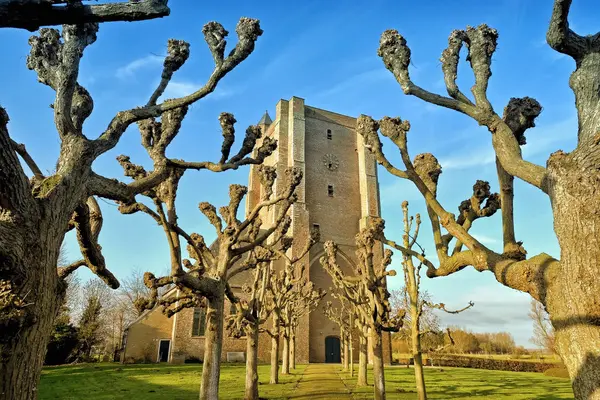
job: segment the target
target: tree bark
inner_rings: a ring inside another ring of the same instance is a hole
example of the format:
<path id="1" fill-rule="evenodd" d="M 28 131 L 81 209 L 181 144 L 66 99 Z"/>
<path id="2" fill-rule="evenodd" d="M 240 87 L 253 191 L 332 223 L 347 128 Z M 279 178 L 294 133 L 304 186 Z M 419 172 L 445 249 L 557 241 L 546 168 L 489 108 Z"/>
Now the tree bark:
<path id="1" fill-rule="evenodd" d="M 342 333 L 343 341 L 343 369 L 344 371 L 348 371 L 349 367 L 348 348 L 349 343 L 344 333 Z"/>
<path id="2" fill-rule="evenodd" d="M 224 300 L 224 290 L 215 297 L 211 298 L 207 298 L 207 308 L 204 358 L 203 362 L 202 381 L 200 391 L 200 400 L 218 400 L 221 359 L 223 332 Z"/>
<path id="3" fill-rule="evenodd" d="M 273 332 L 274 334 L 271 341 L 271 367 L 270 384 L 278 384 L 279 355 L 279 335 L 280 331 L 279 326 L 279 317 L 274 313 L 273 322 Z"/>
<path id="4" fill-rule="evenodd" d="M 0 331 L 0 398 L 15 400 L 33 400 L 37 399 L 39 380 L 49 338 L 53 328 L 53 324 L 63 299 L 64 293 L 61 289 L 56 274 L 56 265 L 57 257 L 45 257 L 36 251 L 22 264 L 28 266 L 30 274 L 24 285 L 18 289 L 19 293 L 28 294 L 23 300 L 30 303 L 23 323 L 19 326 L 4 323 Z M 5 285 L 10 281 L 0 281 L 0 290 Z M 43 276 L 33 277 L 35 273 Z M 8 265 L 0 265 L 0 269 Z M 14 271 L 13 267 L 9 266 L 10 270 Z"/>
<path id="5" fill-rule="evenodd" d="M 349 360 L 349 364 L 350 376 L 353 377 L 354 369 L 354 358 L 353 353 L 354 353 L 353 349 L 354 347 L 353 336 L 354 335 L 350 334 L 349 345 L 349 355 L 350 359 Z"/>
<path id="6" fill-rule="evenodd" d="M 381 331 L 372 326 L 370 330 L 371 334 L 371 341 L 373 352 L 373 368 L 374 390 L 374 400 L 386 400 L 384 369 L 383 354 L 382 335 Z"/>
<path id="7" fill-rule="evenodd" d="M 367 380 L 367 340 L 365 336 L 360 334 L 359 341 L 359 360 L 358 373 L 357 386 L 364 386 L 368 385 Z"/>
<path id="8" fill-rule="evenodd" d="M 287 375 L 291 372 L 289 371 L 290 363 L 290 342 L 289 327 L 284 328 L 283 340 L 282 361 L 282 365 L 281 372 L 283 375 Z"/>
<path id="9" fill-rule="evenodd" d="M 245 400 L 259 400 L 258 381 L 258 374 L 257 370 L 258 362 L 258 345 L 259 335 L 258 326 L 255 324 L 248 324 L 247 340 L 246 371 L 245 394 Z"/>
<path id="10" fill-rule="evenodd" d="M 412 352 L 414 363 L 414 368 L 416 385 L 418 397 L 419 400 L 426 400 L 427 398 L 423 367 L 421 345 L 421 338 L 419 326 L 417 307 L 411 304 L 411 330 Z"/>
<path id="11" fill-rule="evenodd" d="M 290 368 L 293 370 L 297 369 L 296 368 L 296 340 L 295 333 L 292 329 L 292 332 L 290 340 Z"/>
<path id="12" fill-rule="evenodd" d="M 561 251 L 561 268 L 556 271 L 549 271 L 554 275 L 546 277 L 547 286 L 542 294 L 542 301 L 545 305 L 554 327 L 557 350 L 569 372 L 576 400 L 600 400 L 600 293 L 598 289 L 598 269 L 600 265 L 600 216 L 597 211 L 600 200 L 598 185 L 599 179 L 597 169 L 600 164 L 600 146 L 596 145 L 590 148 L 580 148 L 567 155 L 563 153 L 552 155 L 548 163 L 551 180 L 549 194 L 551 199 L 554 217 L 554 227 Z M 547 275 L 548 271 L 541 269 L 540 276 Z M 589 136 L 586 132 L 579 136 Z"/>

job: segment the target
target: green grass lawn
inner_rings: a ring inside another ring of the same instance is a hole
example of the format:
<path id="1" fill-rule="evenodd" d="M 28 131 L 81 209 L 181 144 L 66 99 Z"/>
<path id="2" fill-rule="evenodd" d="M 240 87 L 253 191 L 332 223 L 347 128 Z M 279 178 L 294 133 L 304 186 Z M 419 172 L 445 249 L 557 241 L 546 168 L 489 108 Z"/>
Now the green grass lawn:
<path id="1" fill-rule="evenodd" d="M 83 365 L 51 367 L 44 368 L 39 389 L 40 400 L 69 399 L 98 400 L 102 399 L 187 400 L 197 399 L 202 365 L 197 364 L 177 365 L 162 364 L 158 365 L 87 364 Z M 429 399 L 476 399 L 546 400 L 573 399 L 569 380 L 547 377 L 542 374 L 451 368 L 426 368 Z M 306 366 L 301 364 L 291 376 L 280 376 L 281 385 L 268 385 L 269 365 L 261 365 L 259 369 L 261 397 L 267 399 L 302 399 L 313 398 L 295 390 Z M 414 377 L 412 368 L 396 366 L 386 368 L 386 387 L 389 399 L 413 400 L 416 395 L 414 391 Z M 245 373 L 243 364 L 225 364 L 221 373 L 220 399 L 243 399 Z M 352 399 L 372 399 L 372 387 L 356 388 L 355 381 L 336 364 L 330 367 L 338 372 L 347 388 L 353 392 Z M 368 382 L 372 382 L 371 370 Z M 320 385 L 317 378 L 314 384 Z M 325 393 L 327 388 L 322 388 Z"/>
<path id="2" fill-rule="evenodd" d="M 560 378 L 547 377 L 540 373 L 513 372 L 444 367 L 442 368 L 425 368 L 425 373 L 428 399 L 444 399 L 463 400 L 476 398 L 490 400 L 494 399 L 527 400 L 546 400 L 573 399 L 572 389 L 569 380 Z M 397 400 L 414 400 L 416 396 L 414 377 L 414 369 L 402 366 L 394 366 L 385 369 L 387 398 Z M 355 388 L 355 378 L 350 378 L 349 374 L 341 373 L 345 384 L 353 393 L 353 399 L 372 399 L 372 387 Z M 370 369 L 368 380 L 372 384 L 372 373 Z"/>
<path id="3" fill-rule="evenodd" d="M 88 364 L 69 366 L 47 367 L 43 368 L 39 392 L 39 400 L 53 400 L 57 399 L 74 400 L 142 399 L 147 400 L 197 400 L 200 387 L 202 364 L 173 365 L 163 364 L 145 364 L 127 365 L 104 363 L 101 364 Z M 260 385 L 259 390 L 261 395 L 269 399 L 286 399 L 285 394 L 291 393 L 301 376 L 305 366 L 300 364 L 291 376 L 280 375 L 280 385 L 268 385 L 270 367 L 262 364 L 259 368 Z M 227 364 L 222 368 L 220 384 L 220 399 L 243 399 L 245 376 L 245 364 Z"/>

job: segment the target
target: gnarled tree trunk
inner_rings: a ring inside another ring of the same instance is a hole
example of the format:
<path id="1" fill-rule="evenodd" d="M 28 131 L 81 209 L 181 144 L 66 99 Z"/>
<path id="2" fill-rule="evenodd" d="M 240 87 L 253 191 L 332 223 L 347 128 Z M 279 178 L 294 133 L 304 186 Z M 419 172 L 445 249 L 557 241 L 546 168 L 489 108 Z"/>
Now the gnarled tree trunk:
<path id="1" fill-rule="evenodd" d="M 0 399 L 33 400 L 37 398 L 38 385 L 47 345 L 55 319 L 65 293 L 56 274 L 56 264 L 60 245 L 51 248 L 39 249 L 39 243 L 27 248 L 27 257 L 20 262 L 20 267 L 5 264 L 3 259 L 0 268 L 0 311 L 5 314 L 0 317 Z M 23 271 L 24 276 L 8 279 L 6 271 L 19 271 Z M 11 309 L 11 300 L 15 300 L 27 305 L 24 309 Z M 47 242 L 56 242 L 53 238 Z M 12 297 L 14 293 L 17 297 Z"/>
<path id="2" fill-rule="evenodd" d="M 220 373 L 223 332 L 224 304 L 224 290 L 218 295 L 211 298 L 207 298 L 207 312 L 206 319 L 207 323 L 205 333 L 205 346 L 203 363 L 202 380 L 200 391 L 200 400 L 218 400 Z"/>
<path id="3" fill-rule="evenodd" d="M 257 325 L 252 323 L 248 325 L 246 334 L 247 336 L 246 375 L 245 388 L 245 400 L 259 400 L 258 383 L 258 374 L 257 370 L 258 362 L 258 349 L 259 331 Z"/>
<path id="4" fill-rule="evenodd" d="M 374 391 L 374 400 L 386 400 L 384 370 L 383 353 L 382 334 L 380 330 L 375 327 L 371 327 L 370 332 L 373 354 L 373 369 Z"/>
<path id="5" fill-rule="evenodd" d="M 572 382 L 575 398 L 579 400 L 600 400 L 600 293 L 598 289 L 600 261 L 600 216 L 598 209 L 600 202 L 600 134 L 595 144 L 587 148 L 580 148 L 569 154 L 556 154 L 549 160 L 549 171 L 552 176 L 549 194 L 551 199 L 554 217 L 554 226 L 561 250 L 561 268 L 553 271 L 542 271 L 546 274 L 553 273 L 546 280 L 549 284 L 542 298 L 545 303 L 555 330 L 556 348 L 568 370 Z"/>

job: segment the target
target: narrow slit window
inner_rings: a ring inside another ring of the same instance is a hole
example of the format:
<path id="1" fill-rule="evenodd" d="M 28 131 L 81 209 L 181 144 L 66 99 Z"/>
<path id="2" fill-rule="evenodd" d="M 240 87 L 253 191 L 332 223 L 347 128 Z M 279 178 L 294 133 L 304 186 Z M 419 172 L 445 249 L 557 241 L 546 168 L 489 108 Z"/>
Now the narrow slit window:
<path id="1" fill-rule="evenodd" d="M 331 129 L 327 129 L 327 138 L 328 140 L 332 140 L 332 133 Z"/>
<path id="2" fill-rule="evenodd" d="M 320 225 L 315 223 L 315 224 L 312 225 L 314 231 L 320 232 Z"/>
<path id="3" fill-rule="evenodd" d="M 334 195 L 334 190 L 333 185 L 328 185 L 328 196 L 333 197 Z"/>

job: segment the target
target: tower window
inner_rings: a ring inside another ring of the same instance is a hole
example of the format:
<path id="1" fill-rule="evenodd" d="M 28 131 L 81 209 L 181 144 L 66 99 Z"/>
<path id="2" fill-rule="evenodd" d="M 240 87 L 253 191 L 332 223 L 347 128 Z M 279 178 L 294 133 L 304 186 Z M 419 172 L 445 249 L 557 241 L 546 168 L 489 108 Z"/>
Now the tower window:
<path id="1" fill-rule="evenodd" d="M 314 231 L 320 232 L 320 225 L 315 223 L 315 224 L 312 225 Z"/>
<path id="2" fill-rule="evenodd" d="M 327 138 L 328 140 L 332 140 L 332 133 L 331 129 L 327 129 Z"/>
<path id="3" fill-rule="evenodd" d="M 334 190 L 333 185 L 328 185 L 328 196 L 333 197 L 334 193 Z"/>

